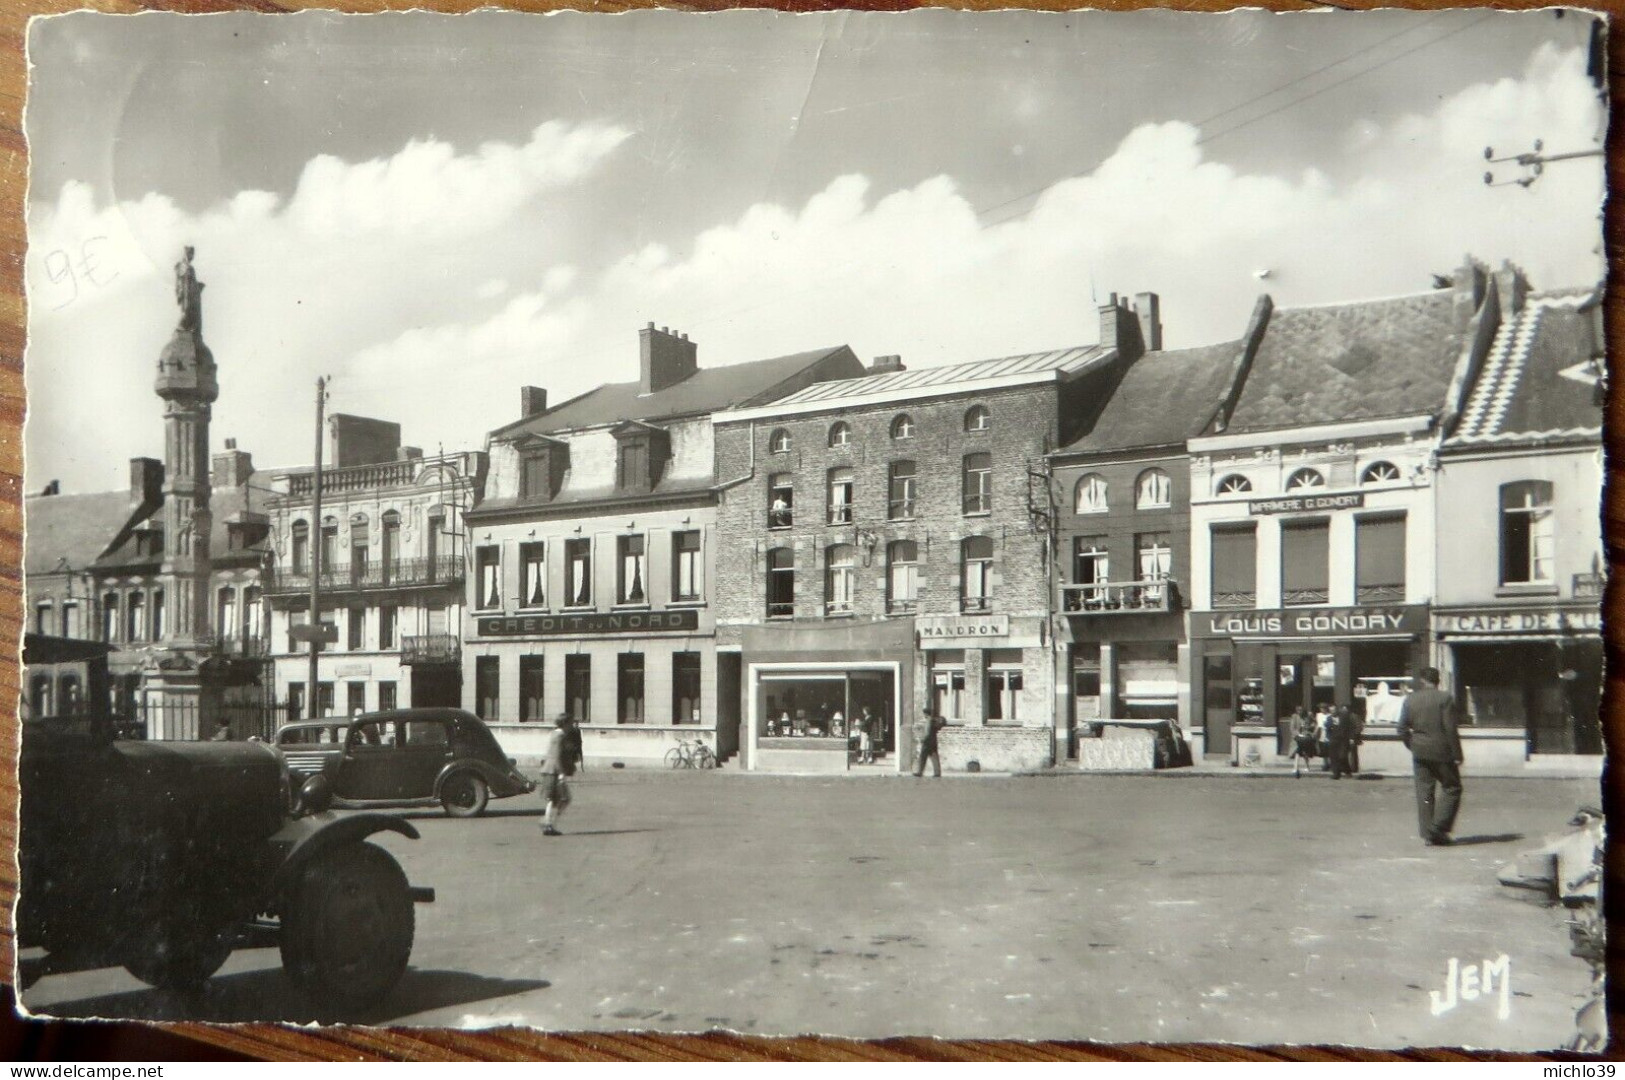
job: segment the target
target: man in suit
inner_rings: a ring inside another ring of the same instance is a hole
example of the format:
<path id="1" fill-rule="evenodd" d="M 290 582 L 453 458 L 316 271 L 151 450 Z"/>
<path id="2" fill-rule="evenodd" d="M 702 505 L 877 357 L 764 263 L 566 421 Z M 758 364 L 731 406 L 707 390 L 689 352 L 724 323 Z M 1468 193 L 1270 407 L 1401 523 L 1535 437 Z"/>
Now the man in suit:
<path id="1" fill-rule="evenodd" d="M 1420 832 L 1429 846 L 1449 846 L 1463 788 L 1459 768 L 1464 759 L 1456 721 L 1454 700 L 1439 688 L 1440 672 L 1430 666 L 1419 673 L 1420 687 L 1405 698 L 1401 705 L 1398 726 L 1399 736 L 1413 756 L 1413 767 Z M 1435 787 L 1442 789 L 1442 795 L 1435 801 Z"/>

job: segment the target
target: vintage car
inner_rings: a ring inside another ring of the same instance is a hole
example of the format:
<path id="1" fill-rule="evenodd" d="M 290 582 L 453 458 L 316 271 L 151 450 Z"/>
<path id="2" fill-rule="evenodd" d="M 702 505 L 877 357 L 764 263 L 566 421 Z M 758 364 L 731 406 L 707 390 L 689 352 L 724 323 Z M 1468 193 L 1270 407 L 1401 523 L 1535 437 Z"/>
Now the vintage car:
<path id="1" fill-rule="evenodd" d="M 354 807 L 441 805 L 451 817 L 474 817 L 483 813 L 490 798 L 510 797 L 535 791 L 535 783 L 518 770 L 483 723 L 470 713 L 450 708 L 416 708 L 364 714 L 348 719 L 332 718 L 291 723 L 278 730 L 276 741 L 296 775 L 323 775 L 330 781 L 337 806 Z"/>
<path id="2" fill-rule="evenodd" d="M 433 890 L 411 887 L 395 858 L 365 838 L 385 830 L 417 839 L 413 825 L 383 813 L 337 816 L 325 811 L 331 799 L 325 780 L 294 781 L 280 752 L 266 743 L 116 741 L 111 718 L 91 699 L 69 716 L 30 716 L 23 725 L 20 765 L 21 806 L 17 927 L 22 946 L 44 946 L 51 960 L 120 966 L 152 986 L 186 990 L 209 979 L 241 942 L 276 939 L 289 977 L 319 1006 L 341 1011 L 375 1003 L 397 982 L 407 966 L 414 938 L 414 903 L 433 901 Z M 24 663 L 31 677 L 96 643 L 26 636 Z M 105 664 L 105 654 L 82 661 Z"/>

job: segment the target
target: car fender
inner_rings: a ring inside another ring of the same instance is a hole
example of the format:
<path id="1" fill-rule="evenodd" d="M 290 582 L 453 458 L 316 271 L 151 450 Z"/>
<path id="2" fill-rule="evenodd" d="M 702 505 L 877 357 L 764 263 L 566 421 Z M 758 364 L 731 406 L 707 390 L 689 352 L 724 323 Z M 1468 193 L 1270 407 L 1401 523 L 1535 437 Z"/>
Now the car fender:
<path id="1" fill-rule="evenodd" d="M 488 763 L 477 759 L 465 758 L 455 760 L 444 766 L 436 777 L 433 790 L 435 799 L 441 798 L 442 787 L 446 779 L 455 773 L 466 771 L 473 771 L 492 788 L 508 788 L 514 785 L 513 779 Z"/>
<path id="2" fill-rule="evenodd" d="M 364 813 L 340 817 L 321 815 L 330 819 L 318 822 L 317 817 L 294 820 L 274 839 L 291 845 L 287 855 L 273 877 L 271 895 L 280 897 L 286 888 L 297 881 L 304 868 L 320 855 L 342 845 L 359 842 L 376 833 L 391 831 L 415 840 L 420 838 L 420 833 L 411 823 L 393 815 L 374 813 Z"/>

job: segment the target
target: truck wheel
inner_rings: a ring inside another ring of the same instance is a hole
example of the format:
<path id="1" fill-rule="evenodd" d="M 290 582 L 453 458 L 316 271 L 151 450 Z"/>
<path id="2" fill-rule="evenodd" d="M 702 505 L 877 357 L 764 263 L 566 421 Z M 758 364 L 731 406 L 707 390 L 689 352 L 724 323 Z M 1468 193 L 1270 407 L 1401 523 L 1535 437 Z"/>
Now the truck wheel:
<path id="1" fill-rule="evenodd" d="M 287 974 L 316 1004 L 354 1010 L 375 1004 L 396 984 L 408 964 L 414 936 L 414 909 L 406 877 L 394 857 L 372 843 L 347 843 L 318 855 L 291 888 L 282 919 L 281 956 Z"/>
<path id="2" fill-rule="evenodd" d="M 446 778 L 442 785 L 441 800 L 444 809 L 449 816 L 461 818 L 476 817 L 483 813 L 490 797 L 488 787 L 483 779 L 473 772 L 465 771 L 456 773 Z"/>
<path id="3" fill-rule="evenodd" d="M 234 936 L 230 929 L 209 929 L 207 922 L 175 919 L 155 927 L 134 943 L 124 959 L 124 969 L 144 983 L 165 990 L 189 991 L 199 987 L 218 971 L 232 952 Z"/>

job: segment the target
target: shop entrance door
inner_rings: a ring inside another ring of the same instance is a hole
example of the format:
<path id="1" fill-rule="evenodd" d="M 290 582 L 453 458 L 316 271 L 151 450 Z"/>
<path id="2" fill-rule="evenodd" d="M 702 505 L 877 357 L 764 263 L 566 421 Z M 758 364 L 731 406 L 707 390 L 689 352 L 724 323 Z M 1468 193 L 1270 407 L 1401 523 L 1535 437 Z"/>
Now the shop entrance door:
<path id="1" fill-rule="evenodd" d="M 1338 658 L 1335 651 L 1315 654 L 1279 654 L 1277 661 L 1279 676 L 1277 695 L 1278 752 L 1284 755 L 1292 752 L 1292 717 L 1300 706 L 1311 718 L 1321 706 L 1335 707 L 1340 703 L 1338 689 Z"/>
<path id="2" fill-rule="evenodd" d="M 866 708 L 875 720 L 879 732 L 871 731 L 877 758 L 888 756 L 896 752 L 896 718 L 893 714 L 892 676 L 887 672 L 853 672 L 849 679 L 849 709 L 847 715 L 854 723 L 861 719 Z"/>

